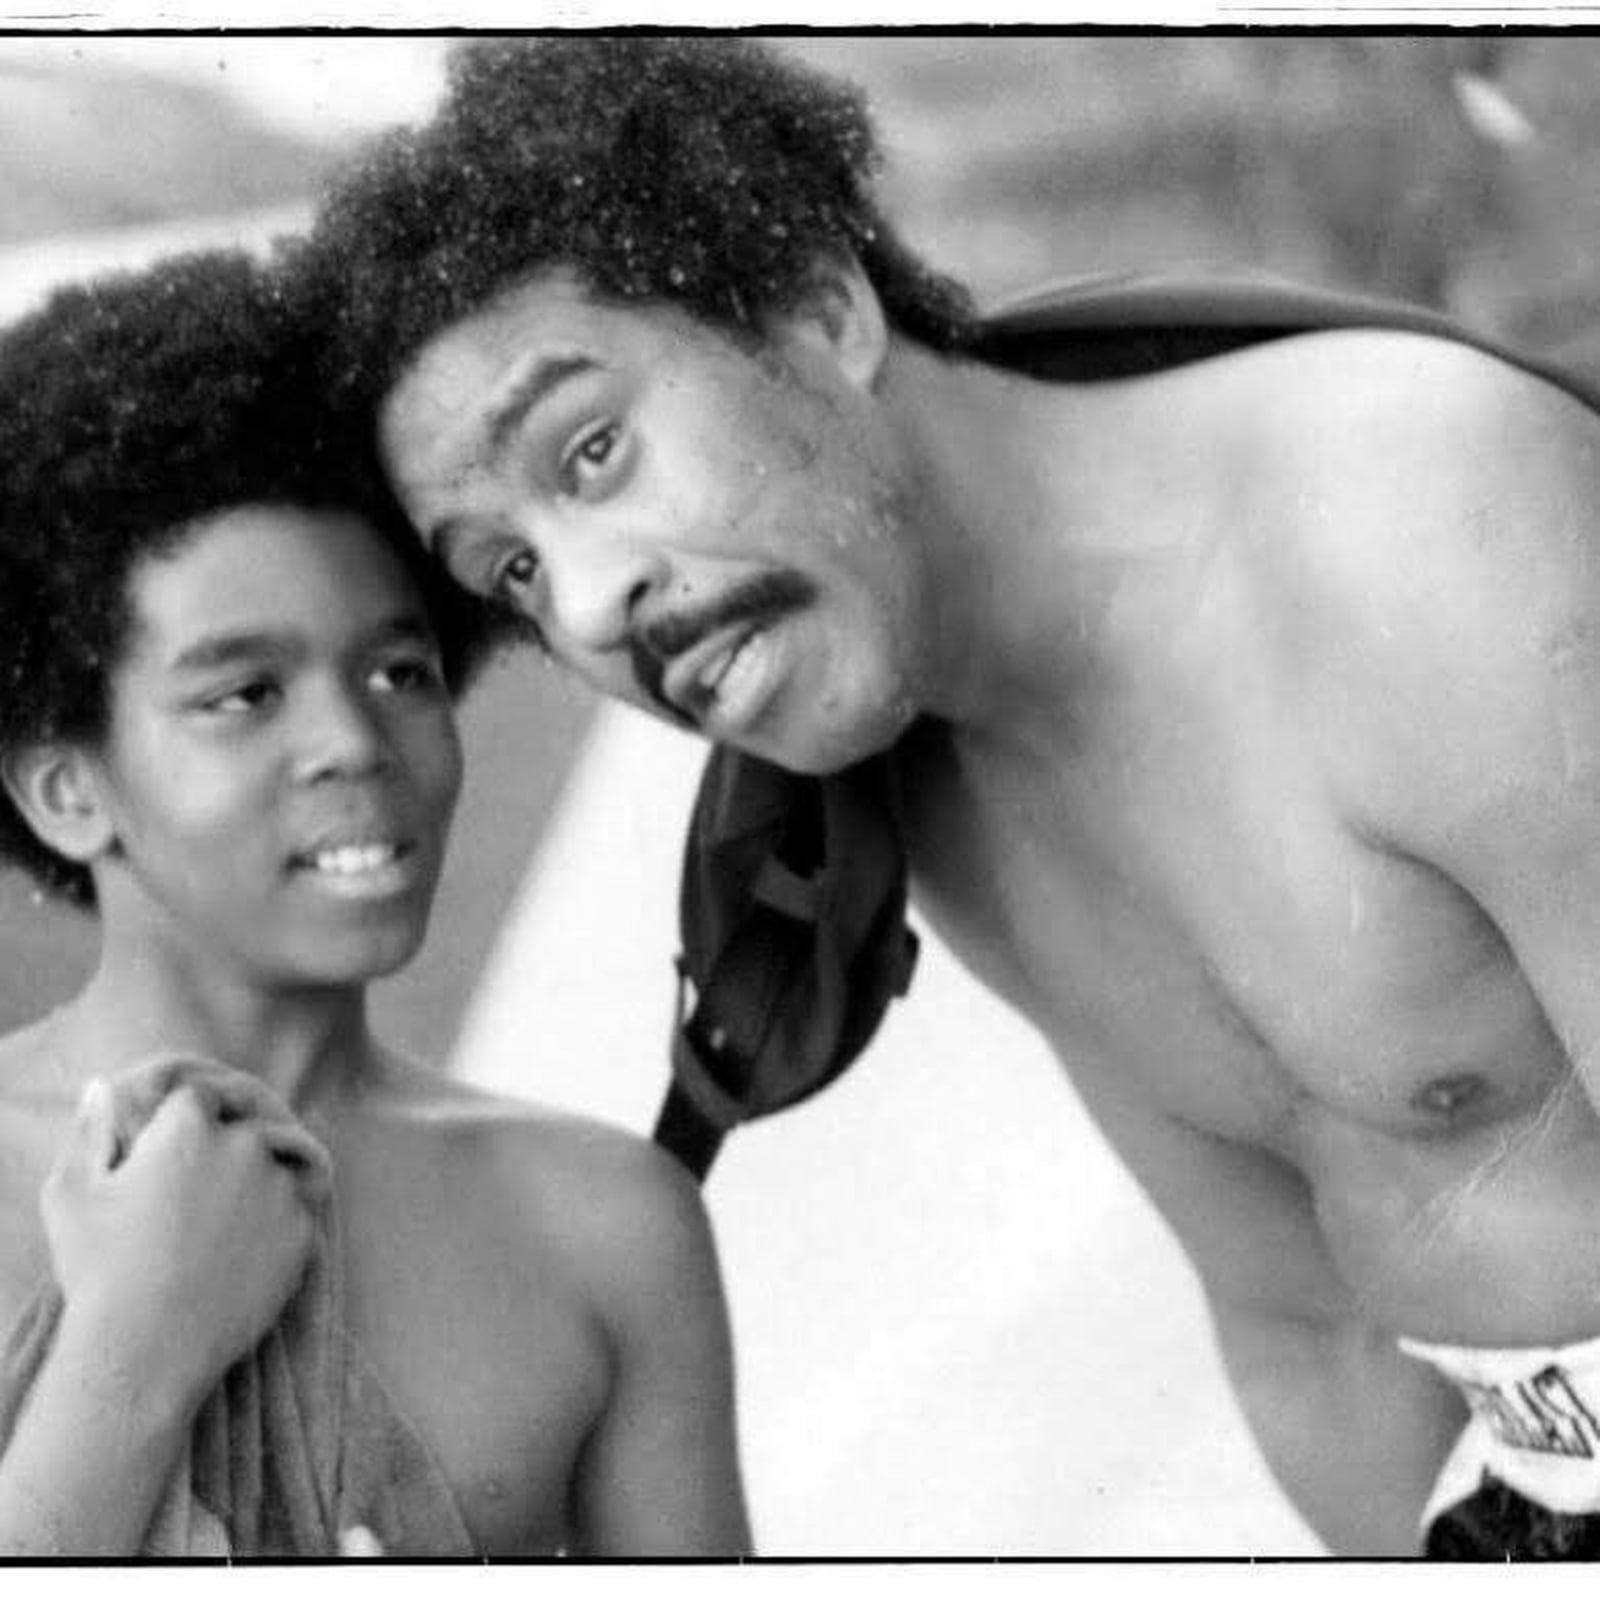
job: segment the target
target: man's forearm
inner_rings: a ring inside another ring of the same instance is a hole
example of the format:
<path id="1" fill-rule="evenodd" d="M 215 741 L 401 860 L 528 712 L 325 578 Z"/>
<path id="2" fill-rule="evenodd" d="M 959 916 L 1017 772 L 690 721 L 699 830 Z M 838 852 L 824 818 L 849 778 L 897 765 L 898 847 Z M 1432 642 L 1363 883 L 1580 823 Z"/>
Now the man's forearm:
<path id="1" fill-rule="evenodd" d="M 1419 1518 L 1444 1457 L 1465 1421 L 1464 1405 L 1436 1375 L 1398 1351 L 1390 1334 L 1364 1325 L 1314 1322 L 1218 1309 L 1216 1323 L 1224 1359 L 1242 1409 L 1271 1470 L 1303 1516 L 1334 1554 L 1348 1556 L 1418 1555 L 1420 1548 Z"/>
<path id="2" fill-rule="evenodd" d="M 136 1555 L 181 1454 L 196 1400 L 150 1362 L 143 1370 L 112 1355 L 105 1340 L 65 1316 L 0 1462 L 0 1555 L 40 1557 Z"/>

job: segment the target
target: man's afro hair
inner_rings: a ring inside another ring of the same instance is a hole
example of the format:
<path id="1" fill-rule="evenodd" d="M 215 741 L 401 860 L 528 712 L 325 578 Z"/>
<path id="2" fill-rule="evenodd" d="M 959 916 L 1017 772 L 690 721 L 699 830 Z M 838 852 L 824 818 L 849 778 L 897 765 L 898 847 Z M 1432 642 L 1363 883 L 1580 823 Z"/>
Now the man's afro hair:
<path id="1" fill-rule="evenodd" d="M 870 189 L 881 159 L 861 93 L 749 40 L 700 37 L 567 37 L 478 41 L 452 55 L 446 96 L 434 119 L 420 128 L 394 130 L 371 145 L 326 196 L 305 257 L 308 276 L 320 282 L 328 325 L 340 329 L 330 370 L 334 385 L 371 406 L 433 335 L 541 269 L 564 265 L 604 298 L 666 301 L 746 342 L 760 339 L 765 318 L 801 304 L 820 256 L 853 255 L 872 280 L 892 323 L 928 346 L 951 351 L 971 342 L 977 319 L 967 291 L 918 263 L 879 213 Z"/>
<path id="2" fill-rule="evenodd" d="M 315 404 L 311 387 L 312 335 L 278 275 L 239 252 L 202 252 L 59 291 L 41 308 L 0 334 L 0 752 L 56 737 L 96 741 L 106 733 L 110 675 L 125 649 L 130 623 L 128 581 L 138 561 L 177 548 L 197 518 L 245 504 L 289 504 L 361 515 L 387 537 L 418 582 L 439 635 L 447 681 L 457 691 L 496 642 L 503 625 L 450 584 L 424 554 L 379 473 L 368 433 Z M 0 795 L 0 857 L 24 865 L 47 888 L 80 905 L 94 904 L 89 874 L 43 847 L 6 797 Z"/>

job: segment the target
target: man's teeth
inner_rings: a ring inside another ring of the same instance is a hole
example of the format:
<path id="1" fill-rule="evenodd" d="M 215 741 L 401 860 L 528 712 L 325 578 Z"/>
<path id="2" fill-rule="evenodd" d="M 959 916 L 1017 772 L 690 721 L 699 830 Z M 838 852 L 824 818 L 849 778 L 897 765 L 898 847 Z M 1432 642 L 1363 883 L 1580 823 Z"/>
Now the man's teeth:
<path id="1" fill-rule="evenodd" d="M 333 875 L 352 876 L 376 871 L 398 859 L 398 850 L 395 845 L 386 843 L 345 846 L 318 851 L 311 857 L 311 863 L 316 871 Z"/>
<path id="2" fill-rule="evenodd" d="M 702 690 L 708 693 L 714 693 L 755 633 L 750 633 L 741 638 L 731 649 L 720 654 L 700 673 L 699 684 Z"/>

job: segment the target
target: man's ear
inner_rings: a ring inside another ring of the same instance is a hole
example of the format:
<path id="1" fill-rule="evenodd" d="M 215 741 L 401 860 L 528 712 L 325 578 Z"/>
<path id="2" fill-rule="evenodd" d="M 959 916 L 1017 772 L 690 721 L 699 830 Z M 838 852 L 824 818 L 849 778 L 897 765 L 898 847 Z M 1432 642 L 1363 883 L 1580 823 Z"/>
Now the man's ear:
<path id="1" fill-rule="evenodd" d="M 87 750 L 74 744 L 45 742 L 0 755 L 0 779 L 9 798 L 41 841 L 61 855 L 83 865 L 106 853 L 116 842 L 116 829 L 106 806 L 95 763 Z"/>
<path id="2" fill-rule="evenodd" d="M 875 386 L 887 355 L 890 338 L 888 322 L 875 287 L 853 256 L 821 256 L 812 268 L 806 293 L 797 307 L 784 319 L 789 336 L 803 346 L 810 346 L 827 355 L 848 379 L 866 390 Z"/>

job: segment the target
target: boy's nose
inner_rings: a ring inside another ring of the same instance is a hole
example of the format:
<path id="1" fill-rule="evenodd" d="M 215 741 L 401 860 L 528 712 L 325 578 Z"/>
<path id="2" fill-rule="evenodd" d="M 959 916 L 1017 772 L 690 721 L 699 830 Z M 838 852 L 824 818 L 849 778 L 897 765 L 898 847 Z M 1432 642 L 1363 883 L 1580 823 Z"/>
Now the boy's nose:
<path id="1" fill-rule="evenodd" d="M 381 769 L 388 761 L 388 745 L 374 712 L 355 695 L 343 689 L 325 691 L 312 711 L 301 762 L 301 774 L 310 781 L 329 776 L 363 775 Z"/>

